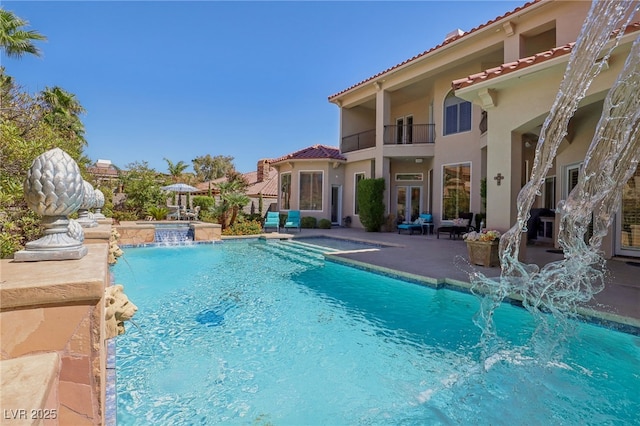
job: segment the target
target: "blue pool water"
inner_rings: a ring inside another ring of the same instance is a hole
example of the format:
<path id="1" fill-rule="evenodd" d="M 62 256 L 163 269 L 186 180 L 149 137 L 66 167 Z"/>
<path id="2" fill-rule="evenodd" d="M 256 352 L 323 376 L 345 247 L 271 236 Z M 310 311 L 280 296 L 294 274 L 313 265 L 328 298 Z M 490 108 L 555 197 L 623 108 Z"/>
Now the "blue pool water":
<path id="1" fill-rule="evenodd" d="M 556 357 L 541 360 L 529 343 L 535 324 L 526 310 L 505 304 L 495 313 L 498 332 L 506 342 L 497 353 L 481 358 L 480 331 L 472 322 L 480 302 L 475 296 L 448 290 L 437 290 L 325 261 L 321 256 L 292 253 L 282 242 L 244 241 L 210 245 L 126 249 L 124 257 L 114 268 L 117 283 L 124 283 L 126 293 L 139 308 L 135 318 L 139 329 L 127 323 L 127 333 L 117 339 L 117 425 L 170 424 L 174 425 L 221 424 L 298 425 L 567 424 L 638 424 L 640 408 L 640 338 L 588 324 L 576 324 L 572 337 Z"/>

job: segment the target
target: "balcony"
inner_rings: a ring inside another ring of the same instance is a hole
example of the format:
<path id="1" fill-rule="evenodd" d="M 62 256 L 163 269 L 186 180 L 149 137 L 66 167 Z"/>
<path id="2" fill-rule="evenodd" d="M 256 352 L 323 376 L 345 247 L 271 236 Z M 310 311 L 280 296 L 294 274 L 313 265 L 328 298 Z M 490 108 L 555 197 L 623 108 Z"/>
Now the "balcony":
<path id="1" fill-rule="evenodd" d="M 415 124 L 411 125 L 388 125 L 384 126 L 384 145 L 390 145 L 419 144 L 435 142 L 435 124 Z"/>
<path id="2" fill-rule="evenodd" d="M 435 143 L 435 124 L 414 124 L 412 125 L 388 125 L 384 126 L 384 145 L 399 145 L 416 144 Z M 341 152 L 344 153 L 356 151 L 368 148 L 372 148 L 376 146 L 375 135 L 375 129 L 365 131 L 344 137 L 342 137 Z"/>
<path id="3" fill-rule="evenodd" d="M 366 131 L 344 137 L 342 138 L 341 151 L 343 153 L 351 152 L 367 148 L 375 147 L 375 129 L 371 129 Z"/>

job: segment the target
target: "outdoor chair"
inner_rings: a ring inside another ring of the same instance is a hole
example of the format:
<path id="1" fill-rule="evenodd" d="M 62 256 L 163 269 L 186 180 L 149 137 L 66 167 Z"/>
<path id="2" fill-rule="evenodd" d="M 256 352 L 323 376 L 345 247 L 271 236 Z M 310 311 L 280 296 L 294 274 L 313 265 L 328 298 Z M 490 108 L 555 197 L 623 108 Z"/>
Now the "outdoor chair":
<path id="1" fill-rule="evenodd" d="M 285 230 L 290 228 L 292 229 L 297 228 L 299 232 L 300 230 L 301 232 L 301 220 L 300 211 L 298 210 L 290 210 L 289 212 L 284 226 Z"/>
<path id="2" fill-rule="evenodd" d="M 265 233 L 267 228 L 276 228 L 276 229 L 279 234 L 280 222 L 280 217 L 279 212 L 276 212 L 268 211 L 263 226 L 263 230 Z"/>
<path id="3" fill-rule="evenodd" d="M 458 219 L 442 221 L 440 226 L 436 231 L 438 240 L 440 233 L 448 233 L 450 238 L 456 239 L 465 233 L 470 232 L 476 229 L 470 225 L 472 221 L 474 214 L 472 213 L 459 213 Z"/>
<path id="4" fill-rule="evenodd" d="M 170 220 L 179 220 L 180 216 L 179 211 L 179 207 L 176 205 L 167 205 L 169 212 L 167 215 L 167 219 Z"/>
<path id="5" fill-rule="evenodd" d="M 397 226 L 399 235 L 401 232 L 401 230 L 408 230 L 410 235 L 412 235 L 414 231 L 420 231 L 421 234 L 425 234 L 429 229 L 433 234 L 433 219 L 431 214 L 426 214 L 422 213 L 414 222 L 406 223 L 402 223 Z"/>
<path id="6" fill-rule="evenodd" d="M 197 206 L 192 210 L 190 209 L 186 211 L 185 216 L 187 220 L 197 220 L 199 215 L 200 207 L 201 206 Z"/>

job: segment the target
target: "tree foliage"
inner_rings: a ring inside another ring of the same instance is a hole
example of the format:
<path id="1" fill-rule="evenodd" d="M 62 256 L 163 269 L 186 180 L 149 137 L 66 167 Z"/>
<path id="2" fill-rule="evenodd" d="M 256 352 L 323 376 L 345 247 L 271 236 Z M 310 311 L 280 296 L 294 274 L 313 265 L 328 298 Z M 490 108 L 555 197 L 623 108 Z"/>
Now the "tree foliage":
<path id="1" fill-rule="evenodd" d="M 31 54 L 36 56 L 40 56 L 40 51 L 34 43 L 36 41 L 45 41 L 46 37 L 36 31 L 23 29 L 30 24 L 25 20 L 16 16 L 13 12 L 0 8 L 0 48 L 8 57 L 19 58 L 27 54 Z"/>
<path id="2" fill-rule="evenodd" d="M 138 219 L 144 218 L 145 214 L 150 208 L 166 204 L 166 200 L 162 190 L 160 189 L 164 181 L 164 176 L 148 166 L 148 162 L 144 161 L 131 163 L 126 166 L 127 173 L 121 173 L 120 177 L 123 187 L 123 192 L 127 195 L 123 205 L 116 206 L 116 209 L 123 210 L 127 210 L 134 213 Z"/>
<path id="3" fill-rule="evenodd" d="M 53 107 L 53 100 L 43 92 L 33 95 L 24 91 L 17 85 L 12 77 L 6 74 L 4 68 L 0 67 L 0 227 L 1 257 L 10 257 L 14 252 L 23 248 L 26 242 L 37 239 L 41 233 L 40 218 L 28 208 L 24 198 L 23 183 L 34 159 L 50 149 L 59 148 L 65 151 L 77 162 L 84 179 L 91 182 L 91 176 L 85 171 L 90 162 L 83 152 L 86 142 L 83 136 L 84 130 L 79 116 L 84 110 L 74 96 L 59 88 L 57 92 L 66 94 L 74 103 Z"/>
<path id="4" fill-rule="evenodd" d="M 213 157 L 208 154 L 206 155 L 197 157 L 192 160 L 193 167 L 196 174 L 197 178 L 203 182 L 209 182 L 209 191 L 208 195 L 212 197 L 211 188 L 211 181 L 223 177 L 230 171 L 234 170 L 235 168 L 233 164 L 233 157 L 229 156 L 218 155 Z"/>

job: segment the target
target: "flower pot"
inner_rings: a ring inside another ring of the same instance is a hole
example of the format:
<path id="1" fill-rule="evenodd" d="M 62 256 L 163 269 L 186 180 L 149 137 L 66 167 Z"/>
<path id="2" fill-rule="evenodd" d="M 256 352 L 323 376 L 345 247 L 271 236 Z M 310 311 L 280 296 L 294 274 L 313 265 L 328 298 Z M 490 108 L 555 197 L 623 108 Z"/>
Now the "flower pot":
<path id="1" fill-rule="evenodd" d="M 499 241 L 494 241 L 489 242 L 477 241 L 466 241 L 470 262 L 473 264 L 487 267 L 500 266 L 500 263 L 498 251 Z"/>

